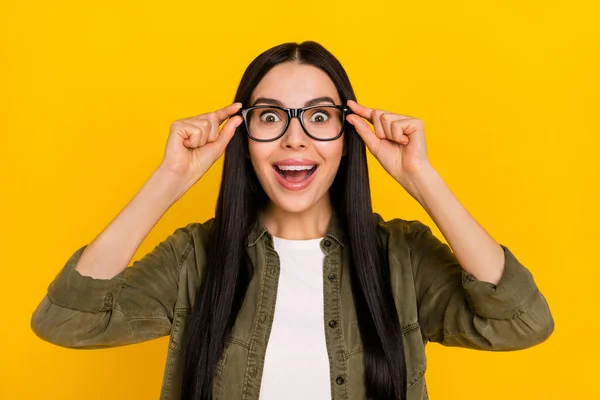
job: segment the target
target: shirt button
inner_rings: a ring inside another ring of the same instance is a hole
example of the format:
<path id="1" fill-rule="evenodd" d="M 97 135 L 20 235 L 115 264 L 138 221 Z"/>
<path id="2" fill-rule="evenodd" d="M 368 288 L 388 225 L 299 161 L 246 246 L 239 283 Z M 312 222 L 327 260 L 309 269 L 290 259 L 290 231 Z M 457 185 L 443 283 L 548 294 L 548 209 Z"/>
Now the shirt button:
<path id="1" fill-rule="evenodd" d="M 330 240 L 325 240 L 323 244 L 326 247 L 330 247 L 331 245 L 332 244 Z"/>
<path id="2" fill-rule="evenodd" d="M 345 380 L 340 376 L 339 375 L 336 379 L 336 383 L 339 385 L 342 385 L 343 384 Z"/>
<path id="3" fill-rule="evenodd" d="M 336 327 L 337 323 L 335 320 L 330 320 L 329 322 L 329 326 L 333 328 Z"/>
<path id="4" fill-rule="evenodd" d="M 329 274 L 328 278 L 330 281 L 334 281 L 336 278 L 336 274 L 332 274 L 334 273 L 330 274 Z"/>

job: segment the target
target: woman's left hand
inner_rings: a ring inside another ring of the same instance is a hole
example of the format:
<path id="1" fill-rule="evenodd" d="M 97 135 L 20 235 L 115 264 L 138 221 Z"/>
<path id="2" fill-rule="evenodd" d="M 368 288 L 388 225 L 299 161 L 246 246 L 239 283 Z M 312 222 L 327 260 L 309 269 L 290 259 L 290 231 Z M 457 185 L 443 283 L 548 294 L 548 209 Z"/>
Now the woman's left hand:
<path id="1" fill-rule="evenodd" d="M 423 122 L 419 119 L 389 112 L 382 110 L 368 108 L 348 99 L 347 104 L 354 113 L 347 116 L 346 120 L 353 125 L 365 143 L 367 147 L 388 173 L 397 181 L 412 195 L 416 196 L 414 185 L 412 181 L 423 168 L 431 168 L 427 155 Z M 375 130 L 373 131 L 369 125 L 360 117 L 364 118 L 372 124 Z"/>

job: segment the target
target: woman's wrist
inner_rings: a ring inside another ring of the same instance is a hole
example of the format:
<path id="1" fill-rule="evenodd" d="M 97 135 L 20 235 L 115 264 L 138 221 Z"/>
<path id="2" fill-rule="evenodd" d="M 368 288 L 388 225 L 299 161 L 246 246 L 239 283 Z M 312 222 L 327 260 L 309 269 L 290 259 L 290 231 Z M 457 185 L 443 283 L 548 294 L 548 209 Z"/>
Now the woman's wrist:
<path id="1" fill-rule="evenodd" d="M 162 163 L 153 173 L 149 181 L 151 180 L 155 182 L 157 187 L 167 198 L 171 205 L 175 203 L 180 198 L 196 183 L 189 177 L 178 174 L 162 166 Z"/>

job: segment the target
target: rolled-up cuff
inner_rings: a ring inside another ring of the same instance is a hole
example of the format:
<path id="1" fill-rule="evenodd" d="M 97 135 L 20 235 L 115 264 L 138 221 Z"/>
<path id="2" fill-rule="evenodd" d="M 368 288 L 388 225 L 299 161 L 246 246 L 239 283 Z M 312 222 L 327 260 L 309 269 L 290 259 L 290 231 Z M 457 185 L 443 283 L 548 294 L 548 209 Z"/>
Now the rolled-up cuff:
<path id="1" fill-rule="evenodd" d="M 505 246 L 500 244 L 504 251 L 505 261 L 503 274 L 497 285 L 487 282 L 478 280 L 471 274 L 464 270 L 462 272 L 462 280 L 463 286 L 467 292 L 469 304 L 477 314 L 483 317 L 495 319 L 510 319 L 517 315 L 526 311 L 539 290 L 529 270 L 520 263 L 512 252 Z"/>
<path id="2" fill-rule="evenodd" d="M 125 270 L 114 277 L 110 279 L 98 279 L 82 275 L 75 268 L 80 257 L 87 245 L 85 245 L 80 248 L 69 258 L 64 266 L 59 272 L 48 288 L 48 296 L 51 302 L 60 306 L 85 312 L 101 312 L 111 310 L 125 280 Z"/>

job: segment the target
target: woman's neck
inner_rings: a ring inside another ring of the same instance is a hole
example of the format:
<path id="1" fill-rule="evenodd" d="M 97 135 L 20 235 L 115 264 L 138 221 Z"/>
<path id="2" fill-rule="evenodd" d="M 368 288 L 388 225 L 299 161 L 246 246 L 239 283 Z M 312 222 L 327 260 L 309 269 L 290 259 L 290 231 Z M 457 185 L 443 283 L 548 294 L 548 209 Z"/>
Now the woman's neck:
<path id="1" fill-rule="evenodd" d="M 332 212 L 331 203 L 327 194 L 319 202 L 309 209 L 301 212 L 289 212 L 277 207 L 274 203 L 270 202 L 263 214 L 265 227 L 274 236 L 286 239 L 299 240 L 313 239 L 323 237 L 326 233 Z"/>

